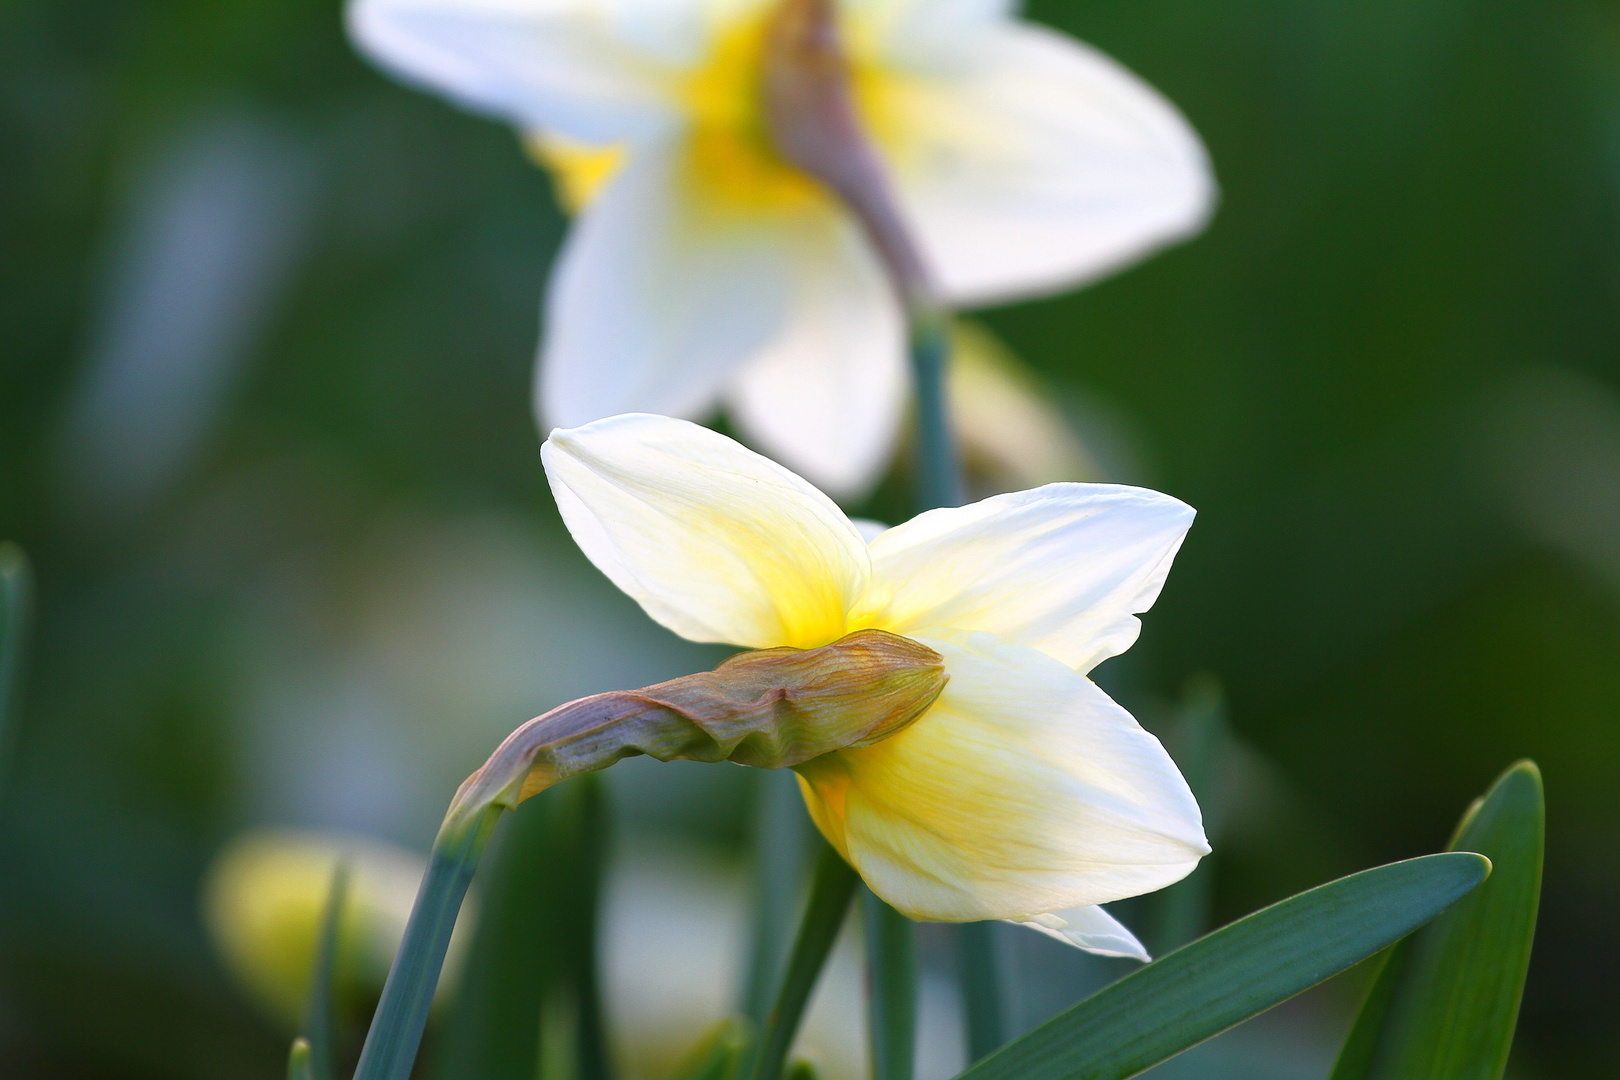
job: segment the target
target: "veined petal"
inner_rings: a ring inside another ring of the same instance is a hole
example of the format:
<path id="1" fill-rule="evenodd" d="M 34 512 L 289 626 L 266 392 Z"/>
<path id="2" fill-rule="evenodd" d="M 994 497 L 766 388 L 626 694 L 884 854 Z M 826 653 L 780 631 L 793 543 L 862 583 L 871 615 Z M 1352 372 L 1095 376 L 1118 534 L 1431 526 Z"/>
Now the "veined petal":
<path id="1" fill-rule="evenodd" d="M 908 379 L 904 355 L 904 324 L 891 287 L 867 244 L 845 217 L 830 209 L 811 235 L 803 236 L 801 261 L 793 268 L 788 311 L 778 334 L 741 370 L 726 395 L 733 417 L 751 440 L 831 494 L 848 499 L 864 495 L 878 479 L 891 456 L 902 415 Z"/>
<path id="2" fill-rule="evenodd" d="M 924 640 L 944 657 L 948 682 L 933 708 L 903 732 L 872 746 L 835 752 L 797 767 L 812 819 L 880 897 L 912 918 L 951 921 L 1030 918 L 1152 891 L 1182 878 L 1208 850 L 1196 801 L 1162 745 L 1087 679 L 1038 651 L 976 633 L 954 641 Z"/>
<path id="3" fill-rule="evenodd" d="M 715 407 L 723 383 L 785 330 L 799 261 L 818 254 L 800 216 L 727 212 L 693 192 L 679 145 L 643 146 L 576 221 L 559 256 L 549 289 L 537 392 L 542 426 L 573 426 L 624 412 L 649 412 L 697 418 Z"/>
<path id="4" fill-rule="evenodd" d="M 980 303 L 1063 289 L 1100 276 L 1203 228 L 1216 192 L 1205 152 L 1196 134 L 1172 105 L 1122 66 L 1078 41 L 1033 24 L 1007 21 L 978 30 L 971 50 L 957 42 L 929 64 L 907 54 L 898 58 L 916 73 L 887 100 L 888 151 L 901 203 L 935 272 L 953 303 Z"/>
<path id="5" fill-rule="evenodd" d="M 1087 906 L 1040 915 L 1022 920 L 1011 920 L 1060 941 L 1099 955 L 1136 959 L 1145 963 L 1152 959 L 1144 947 L 1131 931 L 1098 906 Z"/>
<path id="6" fill-rule="evenodd" d="M 843 637 L 846 608 L 867 584 L 869 568 L 864 540 L 835 504 L 798 476 L 727 438 L 692 423 L 660 416 L 623 415 L 550 435 L 541 453 L 564 522 L 587 557 L 654 619 L 685 638 L 763 648 L 782 646 L 817 647 Z"/>
<path id="7" fill-rule="evenodd" d="M 678 110 L 671 59 L 693 51 L 702 39 L 695 9 L 685 28 L 668 19 L 630 19 L 638 5 L 613 4 L 610 0 L 352 0 L 346 12 L 350 34 L 371 58 L 405 80 L 435 89 L 470 109 L 502 116 L 525 127 L 554 130 L 595 143 L 639 136 L 668 124 Z M 657 26 L 670 47 L 658 53 L 641 46 L 650 26 Z"/>
<path id="8" fill-rule="evenodd" d="M 1155 600 L 1195 512 L 1186 503 L 1150 490 L 1116 485 L 1061 483 L 993 497 L 965 507 L 930 510 L 872 540 L 873 585 L 852 616 L 852 622 L 915 637 L 947 630 L 988 632 L 1039 650 L 1082 672 L 1130 647 L 1141 629 L 1136 614 L 1147 610 Z"/>

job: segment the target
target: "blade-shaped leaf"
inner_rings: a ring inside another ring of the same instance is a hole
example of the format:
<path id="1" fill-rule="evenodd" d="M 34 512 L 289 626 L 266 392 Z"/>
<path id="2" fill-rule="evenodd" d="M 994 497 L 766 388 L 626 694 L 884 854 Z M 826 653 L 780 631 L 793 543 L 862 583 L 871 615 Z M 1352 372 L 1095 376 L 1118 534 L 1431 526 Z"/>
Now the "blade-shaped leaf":
<path id="1" fill-rule="evenodd" d="M 1333 1080 L 1404 1080 L 1407 1076 L 1434 1080 L 1496 1080 L 1502 1075 L 1511 1045 L 1535 929 L 1542 871 L 1544 808 L 1541 778 L 1535 764 L 1524 760 L 1509 769 L 1465 815 L 1449 848 L 1482 853 L 1493 862 L 1489 881 L 1409 939 L 1394 947 L 1372 988 L 1334 1069 Z"/>
<path id="2" fill-rule="evenodd" d="M 1240 919 L 1122 978 L 964 1072 L 962 1080 L 1121 1080 L 1136 1074 L 1300 992 L 1363 959 L 1411 931 L 1462 897 L 1489 873 L 1489 860 L 1469 853 L 1443 853 L 1373 868 L 1312 889 Z"/>
<path id="3" fill-rule="evenodd" d="M 343 911 L 346 902 L 350 873 L 347 863 L 340 861 L 333 869 L 318 942 L 315 967 L 306 1015 L 307 1053 L 311 1080 L 334 1080 L 336 1075 L 337 1035 L 337 974 Z"/>

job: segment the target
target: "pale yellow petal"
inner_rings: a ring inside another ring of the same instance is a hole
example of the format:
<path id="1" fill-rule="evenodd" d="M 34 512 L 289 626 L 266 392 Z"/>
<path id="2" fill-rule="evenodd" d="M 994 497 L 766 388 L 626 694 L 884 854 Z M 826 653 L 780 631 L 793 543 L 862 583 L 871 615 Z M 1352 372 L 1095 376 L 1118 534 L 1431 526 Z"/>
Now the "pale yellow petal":
<path id="1" fill-rule="evenodd" d="M 871 543 L 874 576 L 872 590 L 853 617 L 856 622 L 916 637 L 942 631 L 985 631 L 1036 648 L 1083 672 L 1130 647 L 1140 630 L 1137 614 L 1152 606 L 1193 516 L 1192 508 L 1172 497 L 1144 489 L 1114 485 L 1062 483 L 993 497 L 965 507 L 933 510 L 883 533 Z"/>
<path id="2" fill-rule="evenodd" d="M 565 523 L 583 551 L 618 587 L 640 603 L 652 618 L 686 638 L 761 648 L 781 646 L 818 647 L 844 636 L 847 606 L 866 588 L 870 571 L 865 542 L 833 502 L 800 477 L 726 437 L 686 421 L 634 413 L 551 434 L 543 449 L 544 464 Z"/>
<path id="3" fill-rule="evenodd" d="M 1153 891 L 1182 878 L 1208 850 L 1196 801 L 1161 744 L 1086 678 L 1037 651 L 978 633 L 955 641 L 926 641 L 944 656 L 949 680 L 937 705 L 905 731 L 874 746 L 831 753 L 798 768 L 812 818 L 879 896 L 912 918 L 951 921 L 1024 919 Z"/>

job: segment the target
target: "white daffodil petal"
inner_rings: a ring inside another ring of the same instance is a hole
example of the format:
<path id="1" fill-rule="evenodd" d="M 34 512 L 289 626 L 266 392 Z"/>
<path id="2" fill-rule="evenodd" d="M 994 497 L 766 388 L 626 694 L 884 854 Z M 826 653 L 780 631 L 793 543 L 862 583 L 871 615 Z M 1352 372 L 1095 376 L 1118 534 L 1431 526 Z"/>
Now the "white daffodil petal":
<path id="1" fill-rule="evenodd" d="M 1010 21 L 980 29 L 970 50 L 954 46 L 931 65 L 906 55 L 898 58 L 919 74 L 888 99 L 885 141 L 903 208 L 918 231 L 923 251 L 953 303 L 982 303 L 1065 289 L 1107 273 L 1203 227 L 1213 203 L 1215 184 L 1199 137 L 1172 105 L 1129 71 L 1084 44 L 1045 28 Z"/>
<path id="2" fill-rule="evenodd" d="M 1195 512 L 1185 503 L 1151 490 L 1113 485 L 1061 483 L 993 497 L 965 507 L 933 510 L 881 534 L 872 543 L 873 589 L 851 620 L 915 637 L 940 630 L 985 631 L 1043 651 L 1082 672 L 1130 647 L 1140 630 L 1136 613 L 1147 610 L 1156 598 Z"/>
<path id="3" fill-rule="evenodd" d="M 1088 680 L 1042 653 L 984 633 L 950 641 L 922 639 L 943 656 L 948 681 L 938 702 L 909 728 L 875 745 L 830 753 L 798 767 L 811 816 L 881 898 L 912 918 L 947 921 L 1017 919 L 1115 900 L 1164 887 L 1188 874 L 1208 851 L 1195 798 L 1160 743 Z"/>
<path id="4" fill-rule="evenodd" d="M 1135 959 L 1145 963 L 1152 960 L 1144 946 L 1130 931 L 1099 906 L 1094 905 L 1050 913 L 1023 920 L 1009 920 L 1068 944 L 1098 955 Z"/>
<path id="5" fill-rule="evenodd" d="M 640 603 L 652 618 L 686 638 L 755 647 L 817 647 L 842 637 L 847 604 L 866 586 L 870 569 L 864 540 L 834 503 L 795 474 L 723 436 L 691 423 L 660 416 L 624 414 L 571 430 L 553 431 L 542 450 L 545 468 L 564 521 L 584 553 L 618 587 Z"/>
<path id="6" fill-rule="evenodd" d="M 371 58 L 406 81 L 431 88 L 472 110 L 498 115 L 527 128 L 556 131 L 594 143 L 641 136 L 669 125 L 679 113 L 675 74 L 657 58 L 632 46 L 606 0 L 352 0 L 346 12 L 350 35 Z"/>
<path id="7" fill-rule="evenodd" d="M 542 426 L 574 426 L 623 412 L 649 412 L 697 418 L 714 408 L 723 383 L 781 331 L 789 309 L 797 263 L 804 256 L 805 233 L 796 220 L 753 214 L 728 215 L 691 191 L 678 147 L 644 147 L 585 210 L 571 231 L 555 267 L 546 306 L 546 330 L 537 389 Z"/>
<path id="8" fill-rule="evenodd" d="M 909 380 L 904 360 L 904 322 L 892 291 L 867 242 L 843 216 L 830 210 L 803 237 L 800 260 L 794 268 L 788 311 L 779 332 L 739 373 L 726 396 L 733 416 L 749 439 L 835 496 L 850 500 L 868 493 L 892 455 Z"/>

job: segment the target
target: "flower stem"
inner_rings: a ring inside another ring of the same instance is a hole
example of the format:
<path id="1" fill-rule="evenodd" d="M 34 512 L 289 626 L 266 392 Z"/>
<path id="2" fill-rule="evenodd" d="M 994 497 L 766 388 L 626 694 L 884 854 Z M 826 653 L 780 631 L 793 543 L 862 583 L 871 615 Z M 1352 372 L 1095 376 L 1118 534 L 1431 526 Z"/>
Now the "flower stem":
<path id="1" fill-rule="evenodd" d="M 354 1080 L 409 1080 L 457 916 L 490 833 L 505 807 L 492 803 L 472 815 L 449 817 L 437 837 L 400 948 L 386 982 L 354 1076 Z"/>
<path id="2" fill-rule="evenodd" d="M 873 1080 L 913 1080 L 917 1014 L 917 965 L 915 924 L 868 890 L 863 890 L 863 914 L 869 986 L 869 1028 Z"/>
<path id="3" fill-rule="evenodd" d="M 768 1014 L 761 1044 L 751 1072 L 753 1080 L 779 1080 L 790 1049 L 816 981 L 837 936 L 859 879 L 857 874 L 830 845 L 823 843 L 813 878 L 810 898 L 773 1006 Z"/>

